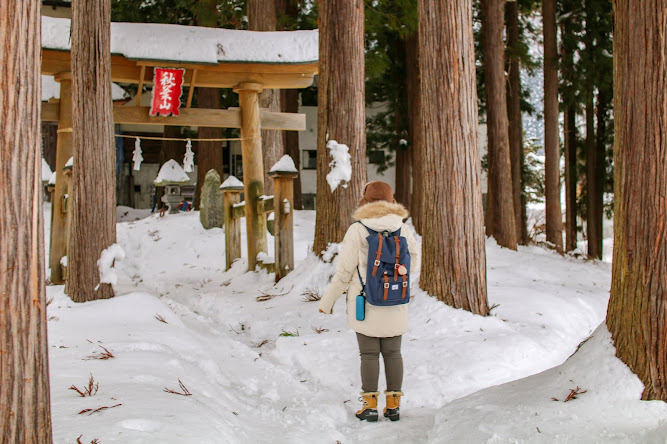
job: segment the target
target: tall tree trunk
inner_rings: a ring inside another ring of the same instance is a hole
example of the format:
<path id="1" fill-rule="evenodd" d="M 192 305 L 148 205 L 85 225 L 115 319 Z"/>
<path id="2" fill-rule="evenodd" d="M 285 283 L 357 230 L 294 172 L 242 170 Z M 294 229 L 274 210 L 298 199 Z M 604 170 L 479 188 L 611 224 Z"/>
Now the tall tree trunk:
<path id="1" fill-rule="evenodd" d="M 507 46 L 510 50 L 507 91 L 507 107 L 509 130 L 510 157 L 512 180 L 512 192 L 517 244 L 526 245 L 528 241 L 527 229 L 524 222 L 525 206 L 525 199 L 523 195 L 523 181 L 522 174 L 524 158 L 523 149 L 523 126 L 521 108 L 521 69 L 520 58 L 518 54 L 519 37 L 519 12 L 517 2 L 507 2 L 505 7 L 507 18 Z"/>
<path id="2" fill-rule="evenodd" d="M 488 149 L 489 167 L 488 176 L 489 192 L 486 199 L 493 200 L 491 219 L 493 226 L 491 233 L 501 246 L 515 250 L 517 246 L 517 230 L 514 213 L 512 167 L 510 161 L 510 154 L 504 60 L 504 0 L 482 0 L 482 17 L 484 56 L 484 65 L 487 106 L 486 110 L 487 118 Z"/>
<path id="3" fill-rule="evenodd" d="M 545 153 L 545 190 L 546 212 L 546 240 L 554 246 L 558 252 L 563 252 L 561 200 L 560 195 L 560 149 L 558 116 L 559 112 L 558 95 L 558 64 L 556 22 L 556 9 L 555 0 L 542 0 L 544 43 L 544 111 L 545 141 L 544 145 Z"/>
<path id="4" fill-rule="evenodd" d="M 193 205 L 195 209 L 200 209 L 201 191 L 205 178 L 207 172 L 212 169 L 216 170 L 222 179 L 223 175 L 223 165 L 222 142 L 218 141 L 199 141 L 198 146 L 197 155 L 195 159 L 197 166 L 197 178 L 195 196 Z M 197 24 L 201 26 L 217 28 L 218 22 L 217 0 L 199 0 L 205 4 L 198 9 Z M 197 104 L 199 108 L 214 109 L 220 109 L 221 103 L 221 92 L 219 88 L 197 88 Z M 223 128 L 198 127 L 198 137 L 202 139 L 219 139 L 223 137 Z"/>
<path id="5" fill-rule="evenodd" d="M 395 123 L 395 131 L 396 135 L 395 142 L 395 197 L 396 201 L 402 204 L 407 208 L 410 208 L 411 198 L 411 184 L 412 168 L 411 155 L 408 144 L 402 142 L 402 139 L 408 118 L 407 114 L 408 110 L 407 103 L 407 89 L 402 89 L 399 97 L 396 98 Z M 402 56 L 405 57 L 405 42 L 401 40 L 401 46 L 403 46 Z M 404 84 L 406 79 L 403 77 L 397 79 L 399 84 Z"/>
<path id="6" fill-rule="evenodd" d="M 565 134 L 565 177 L 566 199 L 566 238 L 565 251 L 574 251 L 577 247 L 577 140 L 576 117 L 576 111 L 574 105 L 570 103 L 564 112 Z"/>
<path id="7" fill-rule="evenodd" d="M 200 206 L 201 188 L 203 186 L 206 174 L 209 170 L 213 169 L 217 171 L 221 178 L 223 178 L 223 151 L 222 146 L 223 142 L 219 141 L 199 141 L 197 145 L 197 155 L 195 159 L 198 167 L 197 172 L 197 184 L 194 202 L 194 208 L 198 210 Z M 221 103 L 221 93 L 219 88 L 203 88 L 199 87 L 197 91 L 198 107 L 209 109 L 220 109 Z M 198 130 L 198 137 L 202 139 L 220 139 L 223 135 L 222 128 L 200 127 Z"/>
<path id="8" fill-rule="evenodd" d="M 265 194 L 269 195 L 273 195 L 273 180 L 268 176 L 268 172 L 273 166 L 285 153 L 283 137 L 280 130 L 261 130 L 263 158 L 264 176 L 264 184 Z M 248 29 L 255 31 L 276 31 L 277 22 L 276 5 L 275 0 L 248 0 L 247 5 Z M 264 90 L 259 96 L 260 108 L 265 108 L 270 111 L 281 112 L 280 94 L 280 90 Z"/>
<path id="9" fill-rule="evenodd" d="M 283 142 L 285 153 L 289 155 L 293 159 L 296 169 L 301 172 L 301 156 L 299 144 L 299 133 L 295 131 L 283 131 Z M 281 91 L 281 106 L 283 112 L 295 113 L 299 113 L 299 91 L 296 89 L 287 89 Z M 298 19 L 299 5 L 297 0 L 277 0 L 276 5 L 276 10 L 277 14 L 283 14 L 287 17 L 291 23 L 296 23 Z M 301 174 L 293 180 L 293 193 L 294 205 L 296 209 L 303 209 Z"/>
<path id="10" fill-rule="evenodd" d="M 566 222 L 565 251 L 569 252 L 577 249 L 577 172 L 578 160 L 577 156 L 578 138 L 576 124 L 577 109 L 574 98 L 569 98 L 564 105 L 564 136 L 565 176 Z M 572 27 L 572 19 L 567 19 L 562 22 L 561 27 L 562 40 L 561 49 L 563 64 L 563 89 L 574 89 L 575 81 L 574 54 L 576 47 L 571 43 L 574 39 Z"/>
<path id="11" fill-rule="evenodd" d="M 667 188 L 667 114 L 665 110 L 667 97 L 667 0 L 649 0 L 641 2 L 626 0 L 614 0 L 615 25 L 614 38 L 614 99 L 615 133 L 614 146 L 615 186 L 614 242 L 611 295 L 606 323 L 612 334 L 617 354 L 644 383 L 643 399 L 660 399 L 667 402 L 667 319 L 665 315 L 667 292 L 667 204 L 665 192 Z"/>
<path id="12" fill-rule="evenodd" d="M 40 116 L 41 102 L 40 52 L 41 48 L 40 15 L 41 2 L 34 0 L 17 2 L 0 2 L 0 45 L 3 55 L 3 62 L 0 66 L 0 126 L 0 199 L 4 204 L 0 216 L 0 242 L 3 250 L 0 259 L 0 443 L 52 443 L 48 362 L 45 281 L 44 233 L 42 208 Z"/>
<path id="13" fill-rule="evenodd" d="M 93 2 L 77 0 L 72 5 L 72 81 L 73 151 L 74 163 L 72 171 L 73 201 L 71 208 L 71 228 L 68 246 L 68 271 L 66 291 L 75 302 L 80 302 L 113 297 L 114 293 L 110 284 L 100 282 L 100 271 L 97 263 L 102 252 L 116 241 L 115 145 L 114 138 L 111 87 L 110 26 L 110 0 L 101 0 Z"/>
<path id="14" fill-rule="evenodd" d="M 351 221 L 350 215 L 357 206 L 366 180 L 365 91 L 364 58 L 364 2 L 360 0 L 329 0 L 319 3 L 319 64 L 318 109 L 317 173 L 316 224 L 313 251 L 320 256 L 330 243 L 341 242 Z M 329 140 L 348 146 L 351 157 L 352 177 L 346 188 L 340 185 L 332 192 L 326 177 L 329 172 L 330 153 L 326 145 Z"/>
<path id="15" fill-rule="evenodd" d="M 425 204 L 423 228 L 421 287 L 429 294 L 450 305 L 482 315 L 488 315 L 486 284 L 486 262 L 482 199 L 480 185 L 481 166 L 477 138 L 477 110 L 475 61 L 472 20 L 472 0 L 419 0 L 419 41 L 424 54 L 439 56 L 419 57 L 421 110 L 421 127 L 424 137 L 422 157 L 423 161 L 424 185 L 422 198 Z"/>
<path id="16" fill-rule="evenodd" d="M 601 189 L 599 165 L 602 161 L 599 157 L 597 148 L 595 130 L 595 112 L 593 100 L 593 91 L 591 84 L 586 101 L 586 151 L 587 221 L 588 257 L 598 259 L 602 258 L 602 191 Z"/>
<path id="17" fill-rule="evenodd" d="M 422 136 L 420 122 L 420 99 L 418 49 L 418 32 L 406 39 L 406 89 L 408 97 L 408 143 L 411 160 L 412 193 L 410 206 L 410 210 L 413 224 L 418 233 L 422 233 L 422 224 L 424 211 L 421 198 L 424 186 L 421 154 L 422 144 Z"/>

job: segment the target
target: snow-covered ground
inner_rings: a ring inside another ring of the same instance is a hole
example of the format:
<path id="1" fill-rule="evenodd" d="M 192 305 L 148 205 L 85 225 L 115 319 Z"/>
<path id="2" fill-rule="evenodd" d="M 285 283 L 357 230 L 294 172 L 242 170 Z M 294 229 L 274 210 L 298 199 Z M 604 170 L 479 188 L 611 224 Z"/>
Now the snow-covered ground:
<path id="1" fill-rule="evenodd" d="M 515 252 L 500 248 L 491 240 L 487 241 L 488 293 L 493 315 L 482 317 L 449 307 L 417 289 L 410 305 L 410 331 L 404 338 L 405 380 L 400 422 L 361 423 L 354 417 L 360 389 L 359 360 L 355 336 L 346 324 L 343 297 L 336 304 L 333 315 L 318 314 L 316 303 L 305 301 L 304 292 L 322 293 L 333 271 L 333 264 L 322 262 L 309 252 L 314 232 L 315 212 L 299 211 L 295 213 L 296 270 L 278 283 L 266 272 L 245 272 L 246 261 L 237 261 L 231 271 L 224 272 L 224 235 L 222 229 L 203 230 L 196 212 L 146 218 L 118 224 L 118 241 L 127 256 L 116 264 L 118 277 L 117 298 L 74 305 L 59 286 L 49 286 L 49 335 L 54 434 L 56 443 L 89 442 L 95 438 L 103 443 L 361 443 L 378 441 L 407 443 L 624 442 L 664 442 L 667 435 L 667 406 L 661 402 L 640 402 L 641 383 L 615 355 L 604 321 L 610 282 L 610 263 L 564 258 L 538 247 L 524 247 Z M 100 387 L 94 396 L 82 397 L 69 387 L 84 388 L 91 375 Z M 120 208 L 119 217 L 134 219 L 141 216 Z M 182 392 L 179 379 L 192 396 L 169 393 L 164 389 Z M 582 393 L 569 402 L 562 402 L 576 387 Z M 590 334 L 594 335 L 568 360 Z M 102 360 L 107 349 L 114 357 Z"/>

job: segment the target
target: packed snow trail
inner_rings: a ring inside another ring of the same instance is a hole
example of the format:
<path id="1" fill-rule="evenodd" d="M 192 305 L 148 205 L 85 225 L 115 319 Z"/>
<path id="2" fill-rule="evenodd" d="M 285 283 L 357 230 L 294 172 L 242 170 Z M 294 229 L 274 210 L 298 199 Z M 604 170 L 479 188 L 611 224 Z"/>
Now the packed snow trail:
<path id="1" fill-rule="evenodd" d="M 487 242 L 489 303 L 494 307 L 491 316 L 483 318 L 447 306 L 417 289 L 410 305 L 410 329 L 403 339 L 405 374 L 401 421 L 367 424 L 354 418 L 360 389 L 359 360 L 355 336 L 346 324 L 344 298 L 339 299 L 331 316 L 318 313 L 316 302 L 305 302 L 305 292 L 322 294 L 333 272 L 334 263 L 324 263 L 309 252 L 314 232 L 314 212 L 296 211 L 295 216 L 296 269 L 277 284 L 267 272 L 246 272 L 247 262 L 239 259 L 229 271 L 224 272 L 224 235 L 222 229 L 203 230 L 197 213 L 157 216 L 118 225 L 118 243 L 126 253 L 126 258 L 117 262 L 118 298 L 74 305 L 59 287 L 49 287 L 49 331 L 55 443 L 73 442 L 83 433 L 82 443 L 99 437 L 100 442 L 223 443 L 351 443 L 384 440 L 388 442 L 453 442 L 440 432 L 448 404 L 485 388 L 523 378 L 561 364 L 604 320 L 610 279 L 610 264 L 565 258 L 536 247 L 519 248 L 519 253 L 500 248 L 492 241 Z M 82 398 L 67 387 L 86 383 L 91 373 L 100 384 L 97 396 Z M 512 442 L 514 432 L 509 425 L 498 438 L 483 438 L 495 442 Z M 164 389 L 179 390 L 179 378 L 193 396 L 166 393 Z M 107 360 L 89 358 L 103 352 L 102 345 L 116 356 Z M 79 411 L 123 404 L 91 414 Z"/>

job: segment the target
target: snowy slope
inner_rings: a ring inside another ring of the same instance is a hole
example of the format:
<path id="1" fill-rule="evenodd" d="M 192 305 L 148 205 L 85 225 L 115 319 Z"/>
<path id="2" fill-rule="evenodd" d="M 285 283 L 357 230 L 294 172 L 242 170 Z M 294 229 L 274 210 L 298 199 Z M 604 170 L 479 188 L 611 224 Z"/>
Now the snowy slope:
<path id="1" fill-rule="evenodd" d="M 314 232 L 315 212 L 299 211 L 295 213 L 296 270 L 276 285 L 266 272 L 245 273 L 246 263 L 240 259 L 229 272 L 224 271 L 224 229 L 203 230 L 195 211 L 118 224 L 118 243 L 124 248 L 127 258 L 117 263 L 119 298 L 74 305 L 60 287 L 48 286 L 51 375 L 55 443 L 98 440 L 102 443 L 244 443 L 397 442 L 632 442 L 664 436 L 667 413 L 663 403 L 640 403 L 641 385 L 614 356 L 605 332 L 601 330 L 562 368 L 549 369 L 562 364 L 604 319 L 610 280 L 610 264 L 565 258 L 533 246 L 510 252 L 487 240 L 489 295 L 493 315 L 485 318 L 446 306 L 418 289 L 410 308 L 410 330 L 402 342 L 405 362 L 404 400 L 400 422 L 361 423 L 354 417 L 360 385 L 358 352 L 354 333 L 346 326 L 343 297 L 330 316 L 318 313 L 316 303 L 305 302 L 304 291 L 323 292 L 334 267 L 308 253 Z M 100 388 L 96 396 L 83 398 L 67 387 L 84 385 L 92 373 Z M 562 397 L 577 384 L 591 392 L 565 404 L 549 400 L 551 396 Z M 179 378 L 193 396 L 165 393 L 164 388 L 179 390 Z M 104 352 L 103 345 L 116 356 L 106 360 L 87 358 Z M 91 414 L 78 411 L 123 404 Z M 593 407 L 603 411 L 592 427 Z M 541 414 L 539 425 L 530 416 L 534 410 Z"/>

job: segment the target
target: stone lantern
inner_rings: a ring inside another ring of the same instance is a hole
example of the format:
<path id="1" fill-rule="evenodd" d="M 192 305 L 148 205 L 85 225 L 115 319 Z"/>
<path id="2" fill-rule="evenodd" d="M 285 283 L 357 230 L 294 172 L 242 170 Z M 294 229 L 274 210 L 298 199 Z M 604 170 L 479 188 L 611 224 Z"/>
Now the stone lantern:
<path id="1" fill-rule="evenodd" d="M 169 206 L 169 213 L 172 214 L 178 213 L 178 205 L 184 201 L 184 198 L 181 194 L 181 185 L 190 183 L 190 179 L 181 166 L 173 159 L 166 162 L 161 168 L 154 182 L 155 186 L 160 187 L 165 187 L 165 191 L 162 197 L 162 202 Z"/>

